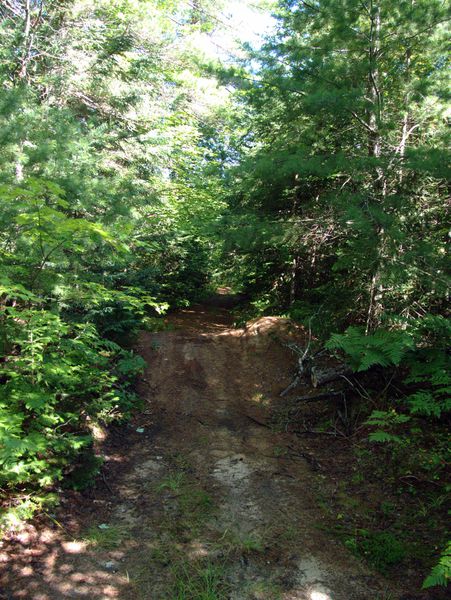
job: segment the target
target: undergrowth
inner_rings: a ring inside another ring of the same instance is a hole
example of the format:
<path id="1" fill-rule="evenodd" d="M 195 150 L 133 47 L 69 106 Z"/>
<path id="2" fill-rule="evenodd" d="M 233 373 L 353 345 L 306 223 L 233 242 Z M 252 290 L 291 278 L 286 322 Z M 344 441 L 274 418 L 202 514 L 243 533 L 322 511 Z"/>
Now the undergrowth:
<path id="1" fill-rule="evenodd" d="M 143 371 L 144 361 L 140 356 L 99 335 L 97 328 L 92 323 L 67 321 L 56 312 L 44 308 L 34 294 L 20 286 L 2 287 L 6 304 L 0 318 L 2 337 L 2 356 L 0 382 L 0 496 L 2 507 L 0 522 L 3 530 L 31 517 L 47 503 L 46 498 L 62 485 L 82 489 L 91 483 L 102 463 L 102 457 L 94 455 L 92 430 L 96 424 L 106 424 L 127 419 L 138 404 L 138 398 L 134 391 L 134 379 Z"/>

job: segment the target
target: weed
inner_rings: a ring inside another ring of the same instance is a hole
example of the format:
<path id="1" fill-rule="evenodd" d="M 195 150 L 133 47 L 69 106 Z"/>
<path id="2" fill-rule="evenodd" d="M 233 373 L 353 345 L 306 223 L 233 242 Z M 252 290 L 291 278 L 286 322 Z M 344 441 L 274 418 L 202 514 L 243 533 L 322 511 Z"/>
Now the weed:
<path id="1" fill-rule="evenodd" d="M 172 572 L 174 580 L 173 587 L 169 596 L 170 600 L 226 600 L 228 597 L 227 590 L 227 586 L 225 582 L 225 571 L 224 566 L 209 562 L 200 562 L 195 564 L 185 561 L 179 563 L 173 567 Z"/>
<path id="2" fill-rule="evenodd" d="M 204 490 L 191 487 L 184 490 L 179 499 L 179 505 L 182 512 L 195 516 L 198 512 L 204 515 L 209 512 L 213 506 L 213 500 Z"/>
<path id="3" fill-rule="evenodd" d="M 187 472 L 192 471 L 192 466 L 190 462 L 185 455 L 178 453 L 174 458 L 174 463 L 177 469 L 181 471 Z"/>
<path id="4" fill-rule="evenodd" d="M 103 457 L 95 455 L 95 454 L 92 448 L 85 448 L 80 454 L 77 463 L 65 480 L 64 485 L 78 491 L 84 490 L 91 486 L 104 461 Z"/>
<path id="5" fill-rule="evenodd" d="M 264 552 L 264 544 L 260 538 L 252 534 L 250 534 L 243 536 L 227 530 L 222 537 L 220 541 L 228 553 L 238 552 L 242 554 L 259 553 Z"/>
<path id="6" fill-rule="evenodd" d="M 171 558 L 170 554 L 165 547 L 157 547 L 152 550 L 150 556 L 152 561 L 163 566 L 167 566 L 171 562 Z"/>
<path id="7" fill-rule="evenodd" d="M 386 573 L 394 566 L 402 561 L 406 555 L 406 549 L 404 543 L 397 537 L 389 532 L 371 532 L 364 530 L 359 530 L 357 536 L 346 539 L 345 544 L 353 553 L 366 559 L 369 564 L 382 573 Z"/>
<path id="8" fill-rule="evenodd" d="M 287 448 L 278 446 L 275 446 L 273 450 L 274 457 L 278 458 L 279 457 L 285 456 L 289 453 L 288 452 Z"/>
<path id="9" fill-rule="evenodd" d="M 179 493 L 180 490 L 185 480 L 185 476 L 183 472 L 179 472 L 170 475 L 165 479 L 158 484 L 157 489 L 158 493 L 163 491 L 168 490 L 174 493 Z"/>
<path id="10" fill-rule="evenodd" d="M 385 516 L 389 516 L 393 514 L 396 510 L 396 506 L 391 502 L 387 501 L 382 501 L 380 505 L 380 509 L 383 515 Z"/>
<path id="11" fill-rule="evenodd" d="M 284 528 L 283 532 L 278 536 L 280 541 L 284 541 L 286 542 L 293 541 L 298 539 L 299 534 L 297 530 L 294 526 L 287 524 Z"/>
<path id="12" fill-rule="evenodd" d="M 211 515 L 214 508 L 214 504 L 212 498 L 202 489 L 191 483 L 186 473 L 182 472 L 176 472 L 165 479 L 157 486 L 157 490 L 161 492 L 168 490 L 174 494 L 176 502 L 171 513 L 165 522 L 166 530 L 176 536 L 188 535 L 191 537 L 197 534 L 204 523 Z"/>
<path id="13" fill-rule="evenodd" d="M 247 553 L 258 552 L 259 553 L 264 551 L 264 547 L 261 540 L 258 539 L 251 536 L 241 538 L 240 542 L 240 546 L 243 552 L 243 553 Z"/>
<path id="14" fill-rule="evenodd" d="M 364 474 L 361 472 L 356 472 L 352 477 L 351 482 L 356 485 L 359 484 L 363 483 L 365 480 Z"/>
<path id="15" fill-rule="evenodd" d="M 246 594 L 246 597 L 253 598 L 260 600 L 280 600 L 282 597 L 282 590 L 280 586 L 270 582 L 262 581 L 249 583 L 245 590 Z"/>
<path id="16" fill-rule="evenodd" d="M 161 346 L 162 345 L 160 341 L 156 339 L 152 339 L 151 344 L 151 348 L 152 350 L 157 352 L 160 350 Z M 154 330 L 155 332 L 155 329 Z"/>
<path id="17" fill-rule="evenodd" d="M 36 513 L 42 511 L 52 520 L 54 519 L 44 510 L 54 507 L 58 504 L 58 497 L 54 494 L 47 494 L 40 496 L 32 496 L 21 501 L 17 501 L 13 506 L 0 510 L 0 540 L 3 533 L 7 531 L 19 530 L 25 522 L 31 520 Z"/>
<path id="18" fill-rule="evenodd" d="M 112 550 L 120 546 L 126 537 L 126 532 L 123 528 L 116 526 L 108 526 L 104 525 L 101 529 L 99 526 L 93 526 L 88 529 L 82 538 L 86 542 L 96 548 L 104 550 Z"/>

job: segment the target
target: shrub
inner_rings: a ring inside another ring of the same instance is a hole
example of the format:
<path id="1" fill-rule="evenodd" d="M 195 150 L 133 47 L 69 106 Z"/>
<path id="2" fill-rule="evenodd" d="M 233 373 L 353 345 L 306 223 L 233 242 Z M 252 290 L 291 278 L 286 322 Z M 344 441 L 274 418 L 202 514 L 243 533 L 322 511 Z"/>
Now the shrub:
<path id="1" fill-rule="evenodd" d="M 10 487 L 25 484 L 34 488 L 46 488 L 62 478 L 70 464 L 80 452 L 91 445 L 90 424 L 100 420 L 104 422 L 124 418 L 131 410 L 136 400 L 130 384 L 131 378 L 142 370 L 144 361 L 130 352 L 125 351 L 113 342 L 101 339 L 93 325 L 67 323 L 57 315 L 45 310 L 8 307 L 3 318 L 7 344 L 11 351 L 3 358 L 2 381 L 0 388 L 0 462 L 1 466 L 0 485 Z"/>

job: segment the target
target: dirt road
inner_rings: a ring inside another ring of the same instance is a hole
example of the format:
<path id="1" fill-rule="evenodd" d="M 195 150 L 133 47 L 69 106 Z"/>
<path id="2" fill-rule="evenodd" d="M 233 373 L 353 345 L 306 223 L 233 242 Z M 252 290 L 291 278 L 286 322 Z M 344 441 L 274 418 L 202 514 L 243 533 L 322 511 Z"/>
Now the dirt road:
<path id="1" fill-rule="evenodd" d="M 171 317 L 172 331 L 141 335 L 138 348 L 149 366 L 139 388 L 144 400 L 143 410 L 127 428 L 116 428 L 104 439 L 106 461 L 95 489 L 87 493 L 66 495 L 60 512 L 43 517 L 39 523 L 5 544 L 0 559 L 3 570 L 1 599 L 56 600 L 82 597 L 91 600 L 123 599 L 162 600 L 204 599 L 257 600 L 384 600 L 380 582 L 321 527 L 322 518 L 317 495 L 323 482 L 296 439 L 285 433 L 276 433 L 268 425 L 268 410 L 293 375 L 293 357 L 271 335 L 274 323 L 253 332 L 233 329 L 230 315 L 226 310 L 197 307 Z"/>

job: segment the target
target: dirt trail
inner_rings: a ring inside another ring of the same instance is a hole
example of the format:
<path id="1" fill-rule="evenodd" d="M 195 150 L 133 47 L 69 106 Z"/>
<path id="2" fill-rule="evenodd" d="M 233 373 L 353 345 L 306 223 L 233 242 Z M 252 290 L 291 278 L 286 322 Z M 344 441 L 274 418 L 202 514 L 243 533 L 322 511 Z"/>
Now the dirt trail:
<path id="1" fill-rule="evenodd" d="M 170 317 L 174 330 L 140 336 L 139 349 L 149 365 L 139 389 L 146 402 L 142 412 L 129 427 L 114 430 L 103 443 L 108 457 L 96 487 L 88 493 L 67 495 L 59 514 L 42 518 L 40 523 L 5 543 L 0 559 L 3 569 L 1 599 L 57 600 L 67 598 L 169 600 L 185 599 L 375 600 L 384 598 L 378 579 L 372 577 L 338 542 L 320 528 L 321 516 L 317 493 L 322 481 L 296 440 L 288 434 L 275 433 L 265 425 L 269 408 L 292 377 L 293 357 L 268 334 L 247 335 L 243 330 L 233 329 L 229 312 L 219 308 L 197 307 Z"/>

